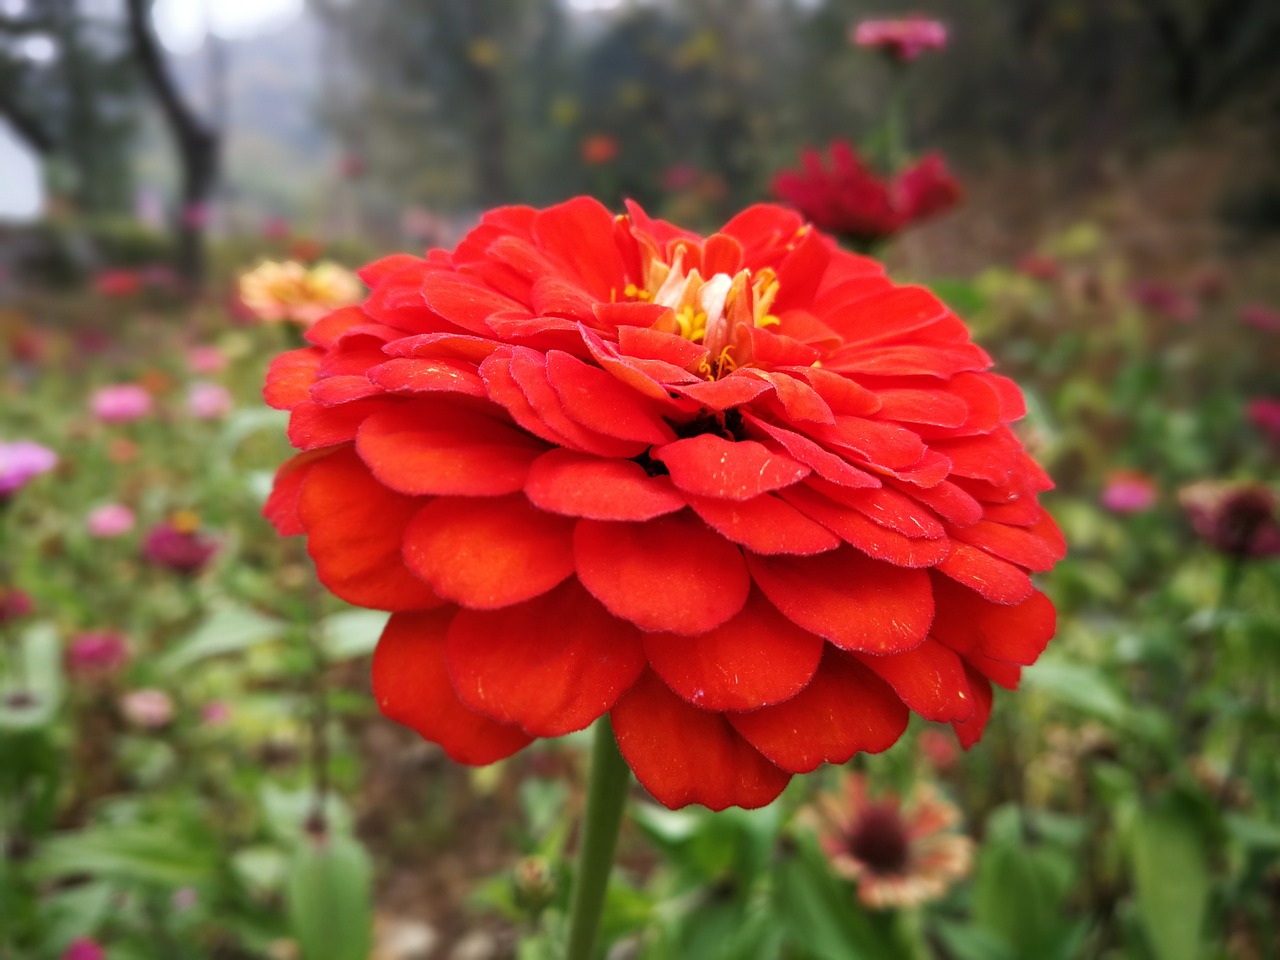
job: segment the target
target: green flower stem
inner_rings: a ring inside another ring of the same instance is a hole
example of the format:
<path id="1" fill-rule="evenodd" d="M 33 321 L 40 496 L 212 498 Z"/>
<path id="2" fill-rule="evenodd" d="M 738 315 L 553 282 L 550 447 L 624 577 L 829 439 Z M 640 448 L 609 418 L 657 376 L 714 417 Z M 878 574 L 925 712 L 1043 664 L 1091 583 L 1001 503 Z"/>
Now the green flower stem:
<path id="1" fill-rule="evenodd" d="M 618 750 L 609 719 L 606 715 L 596 722 L 589 773 L 587 803 L 583 819 L 570 917 L 568 947 L 565 960 L 592 960 L 607 884 L 613 861 L 630 775 L 629 768 Z"/>

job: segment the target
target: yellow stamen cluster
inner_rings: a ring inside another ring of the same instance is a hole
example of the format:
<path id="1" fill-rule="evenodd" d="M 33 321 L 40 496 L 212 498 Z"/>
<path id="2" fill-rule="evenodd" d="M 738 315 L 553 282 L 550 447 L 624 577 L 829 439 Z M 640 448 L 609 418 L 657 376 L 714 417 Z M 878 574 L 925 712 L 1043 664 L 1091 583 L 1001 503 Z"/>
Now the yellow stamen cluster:
<path id="1" fill-rule="evenodd" d="M 684 264 L 686 248 L 678 245 L 669 262 L 654 251 L 645 266 L 643 287 L 629 283 L 623 292 L 627 299 L 654 303 L 671 309 L 656 324 L 657 328 L 708 347 L 711 355 L 699 366 L 699 372 L 711 380 L 751 362 L 750 328 L 779 325 L 779 318 L 769 312 L 778 295 L 777 273 L 767 267 L 753 273 L 744 269 L 733 275 L 718 273 L 704 279 L 697 267 L 686 271 Z"/>

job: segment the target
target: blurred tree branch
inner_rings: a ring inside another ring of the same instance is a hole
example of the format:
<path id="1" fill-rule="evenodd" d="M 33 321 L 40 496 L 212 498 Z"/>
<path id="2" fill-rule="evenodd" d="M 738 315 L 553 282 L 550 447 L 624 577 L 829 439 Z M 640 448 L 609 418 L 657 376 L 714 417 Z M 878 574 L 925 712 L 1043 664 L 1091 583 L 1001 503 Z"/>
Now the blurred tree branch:
<path id="1" fill-rule="evenodd" d="M 179 214 L 178 235 L 179 239 L 178 270 L 191 288 L 199 287 L 205 272 L 204 229 L 208 202 L 218 175 L 218 157 L 221 139 L 220 132 L 197 116 L 183 98 L 165 60 L 150 17 L 149 0 L 127 0 L 128 26 L 133 52 L 148 88 L 158 102 L 178 152 L 182 170 L 182 205 Z"/>
<path id="2" fill-rule="evenodd" d="M 7 84 L 0 84 L 0 115 L 5 118 L 16 133 L 30 148 L 43 157 L 47 157 L 55 151 L 56 144 L 52 135 L 41 123 L 34 114 L 26 110 L 12 95 L 12 88 Z"/>

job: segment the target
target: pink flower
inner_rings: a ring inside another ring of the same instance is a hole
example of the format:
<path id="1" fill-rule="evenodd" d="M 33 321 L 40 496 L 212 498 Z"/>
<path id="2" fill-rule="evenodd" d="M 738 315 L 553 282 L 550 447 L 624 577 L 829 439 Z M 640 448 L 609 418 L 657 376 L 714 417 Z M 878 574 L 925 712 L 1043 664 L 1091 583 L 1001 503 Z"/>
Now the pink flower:
<path id="1" fill-rule="evenodd" d="M 1163 315 L 1169 319 L 1181 322 L 1188 322 L 1195 319 L 1199 310 L 1199 306 L 1195 299 L 1167 284 L 1150 281 L 1139 281 L 1130 286 L 1130 295 L 1135 302 L 1146 309 Z"/>
<path id="2" fill-rule="evenodd" d="M 205 375 L 217 373 L 223 370 L 226 366 L 227 361 L 225 356 L 219 348 L 211 345 L 198 345 L 190 348 L 187 352 L 187 363 L 190 370 L 196 374 Z"/>
<path id="3" fill-rule="evenodd" d="M 35 442 L 23 440 L 10 443 L 0 442 L 0 503 L 12 495 L 34 478 L 54 468 L 57 464 L 58 458 L 55 452 Z"/>
<path id="4" fill-rule="evenodd" d="M 117 631 L 91 631 L 77 634 L 67 647 L 65 658 L 66 670 L 72 675 L 84 678 L 108 675 L 118 670 L 128 660 L 128 647 L 125 637 Z"/>
<path id="5" fill-rule="evenodd" d="M 101 388 L 94 393 L 90 400 L 90 410 L 100 420 L 107 423 L 123 423 L 137 420 L 148 415 L 152 408 L 152 397 L 142 386 L 135 384 L 117 384 Z"/>
<path id="6" fill-rule="evenodd" d="M 89 534 L 99 538 L 111 538 L 121 536 L 132 530 L 135 524 L 135 515 L 130 508 L 122 504 L 112 503 L 97 507 L 89 513 L 86 523 Z"/>
<path id="7" fill-rule="evenodd" d="M 1280 399 L 1260 398 L 1251 402 L 1247 409 L 1250 420 L 1261 430 L 1268 435 L 1272 443 L 1280 447 Z"/>
<path id="8" fill-rule="evenodd" d="M 128 692 L 120 700 L 121 710 L 128 722 L 135 726 L 147 729 L 155 729 L 167 726 L 173 719 L 176 710 L 169 694 L 157 689 L 145 688 Z"/>
<path id="9" fill-rule="evenodd" d="M 960 750 L 954 737 L 943 730 L 931 727 L 921 733 L 918 744 L 921 753 L 930 765 L 940 771 L 947 771 L 954 766 L 960 755 Z"/>
<path id="10" fill-rule="evenodd" d="M 143 546 L 144 555 L 152 563 L 183 574 L 196 575 L 207 565 L 218 549 L 216 542 L 200 534 L 198 518 L 188 512 L 182 511 L 166 521 L 152 528 L 146 537 Z"/>
<path id="11" fill-rule="evenodd" d="M 221 726 L 230 720 L 232 711 L 230 705 L 225 701 L 214 700 L 207 703 L 201 708 L 201 719 L 204 724 L 212 727 Z"/>
<path id="12" fill-rule="evenodd" d="M 1247 325 L 1270 332 L 1280 332 L 1280 310 L 1261 304 L 1251 304 L 1243 307 L 1240 312 L 1241 318 Z"/>
<path id="13" fill-rule="evenodd" d="M 904 806 L 895 795 L 876 800 L 869 798 L 864 774 L 851 774 L 845 780 L 843 797 L 824 794 L 804 816 L 818 827 L 820 841 L 835 873 L 858 883 L 858 899 L 873 910 L 913 906 L 941 897 L 952 882 L 965 876 L 971 867 L 973 844 L 969 838 L 951 831 L 959 819 L 959 812 L 929 785 L 918 785 Z"/>
<path id="14" fill-rule="evenodd" d="M 1124 514 L 1143 512 L 1151 508 L 1157 498 L 1157 489 L 1153 479 L 1139 472 L 1128 470 L 1117 470 L 1110 474 L 1100 498 L 1102 505 L 1112 512 Z"/>
<path id="15" fill-rule="evenodd" d="M 877 49 L 902 62 L 912 61 L 926 50 L 941 50 L 946 47 L 948 35 L 947 28 L 942 22 L 918 15 L 913 15 L 902 19 L 880 19 L 866 20 L 857 24 L 851 35 L 852 42 L 858 46 Z"/>
<path id="16" fill-rule="evenodd" d="M 206 382 L 201 382 L 192 385 L 188 395 L 187 404 L 189 413 L 195 418 L 205 420 L 217 419 L 226 415 L 235 405 L 230 393 L 222 385 Z"/>
<path id="17" fill-rule="evenodd" d="M 67 949 L 62 954 L 60 960 L 106 960 L 107 955 L 104 949 L 97 943 L 87 938 L 78 938 L 68 945 Z"/>

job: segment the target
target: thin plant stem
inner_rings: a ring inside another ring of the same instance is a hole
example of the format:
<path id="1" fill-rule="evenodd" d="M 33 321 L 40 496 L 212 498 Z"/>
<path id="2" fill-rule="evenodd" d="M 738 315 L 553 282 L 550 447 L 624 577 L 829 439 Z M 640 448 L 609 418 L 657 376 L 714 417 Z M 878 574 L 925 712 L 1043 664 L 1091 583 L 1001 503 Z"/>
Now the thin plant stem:
<path id="1" fill-rule="evenodd" d="M 630 775 L 629 768 L 619 752 L 609 720 L 606 715 L 596 722 L 588 779 L 587 805 L 584 813 L 572 899 L 566 960 L 592 960 L 609 876 L 612 866 Z"/>

